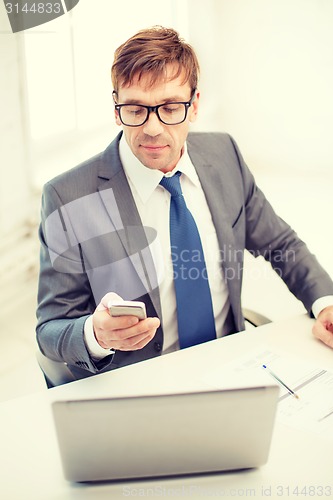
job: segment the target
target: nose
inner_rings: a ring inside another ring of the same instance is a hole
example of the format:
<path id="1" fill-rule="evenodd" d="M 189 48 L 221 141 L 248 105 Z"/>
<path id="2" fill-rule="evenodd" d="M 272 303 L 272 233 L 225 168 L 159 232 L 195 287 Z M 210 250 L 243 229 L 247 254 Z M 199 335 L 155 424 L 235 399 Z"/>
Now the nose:
<path id="1" fill-rule="evenodd" d="M 156 113 L 157 112 L 150 112 L 148 119 L 143 126 L 143 132 L 147 135 L 154 137 L 162 133 L 163 131 L 163 125 L 161 121 L 159 119 Z"/>

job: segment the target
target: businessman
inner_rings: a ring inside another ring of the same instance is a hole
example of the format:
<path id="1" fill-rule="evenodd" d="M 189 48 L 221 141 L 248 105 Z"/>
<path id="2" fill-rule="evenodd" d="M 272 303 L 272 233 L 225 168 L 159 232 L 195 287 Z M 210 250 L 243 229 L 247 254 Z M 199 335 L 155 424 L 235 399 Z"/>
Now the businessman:
<path id="1" fill-rule="evenodd" d="M 49 358 L 66 362 L 76 378 L 82 378 L 240 331 L 245 329 L 241 306 L 241 292 L 244 248 L 256 256 L 264 256 L 294 294 L 316 318 L 313 333 L 321 340 L 333 348 L 333 282 L 289 225 L 278 217 L 256 184 L 233 139 L 225 133 L 189 133 L 190 124 L 196 120 L 200 101 L 198 86 L 199 65 L 194 51 L 174 30 L 155 27 L 138 32 L 116 50 L 112 70 L 115 121 L 122 130 L 104 152 L 48 182 L 44 187 L 40 230 L 41 256 L 38 301 L 37 339 L 42 352 Z M 143 301 L 146 307 L 148 318 L 140 320 L 132 315 L 110 316 L 109 304 L 123 300 Z"/>

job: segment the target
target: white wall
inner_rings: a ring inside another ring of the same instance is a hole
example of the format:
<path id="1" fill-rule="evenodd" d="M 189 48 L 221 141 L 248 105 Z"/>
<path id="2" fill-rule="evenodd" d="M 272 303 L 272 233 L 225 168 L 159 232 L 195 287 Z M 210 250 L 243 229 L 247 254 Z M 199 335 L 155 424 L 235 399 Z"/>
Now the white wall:
<path id="1" fill-rule="evenodd" d="M 329 0 L 233 0 L 190 0 L 190 37 L 200 56 L 202 69 L 202 91 L 201 128 L 229 131 L 235 137 L 252 168 L 275 172 L 321 172 L 332 173 L 333 165 L 332 131 L 333 127 L 333 2 Z"/>
<path id="2" fill-rule="evenodd" d="M 23 220 L 29 217 L 28 208 L 30 200 L 29 167 L 27 160 L 25 120 L 22 97 L 23 88 L 20 52 L 20 38 L 9 33 L 9 22 L 4 9 L 0 8 L 0 59 L 1 63 L 0 72 L 0 190 L 0 235 L 9 231 Z"/>

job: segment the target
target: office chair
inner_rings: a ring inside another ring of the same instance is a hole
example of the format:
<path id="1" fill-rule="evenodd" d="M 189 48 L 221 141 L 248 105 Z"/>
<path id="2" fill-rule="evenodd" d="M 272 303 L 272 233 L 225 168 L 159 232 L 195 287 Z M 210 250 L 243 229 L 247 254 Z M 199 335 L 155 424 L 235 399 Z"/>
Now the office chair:
<path id="1" fill-rule="evenodd" d="M 39 366 L 43 373 L 47 387 L 50 388 L 72 382 L 75 380 L 74 376 L 69 369 L 66 363 L 62 362 L 55 361 L 47 357 L 38 350 L 36 354 L 37 361 Z"/>
<path id="2" fill-rule="evenodd" d="M 76 380 L 68 367 L 66 363 L 52 360 L 48 358 L 39 351 L 36 354 L 38 364 L 42 371 L 48 388 L 50 388 L 68 383 Z M 246 322 L 255 327 L 264 325 L 271 322 L 271 320 L 264 316 L 250 309 L 243 308 L 243 314 Z"/>
<path id="3" fill-rule="evenodd" d="M 265 316 L 250 309 L 244 308 L 242 308 L 243 315 L 246 322 L 255 327 L 261 326 L 267 324 L 271 322 L 271 320 Z"/>

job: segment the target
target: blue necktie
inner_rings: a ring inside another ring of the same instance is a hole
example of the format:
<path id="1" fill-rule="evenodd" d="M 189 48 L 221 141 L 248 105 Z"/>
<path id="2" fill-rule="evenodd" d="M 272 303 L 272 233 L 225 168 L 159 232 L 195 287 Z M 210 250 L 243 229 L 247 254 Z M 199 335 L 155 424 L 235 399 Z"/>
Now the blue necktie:
<path id="1" fill-rule="evenodd" d="M 215 325 L 210 291 L 202 246 L 198 229 L 191 213 L 187 207 L 181 190 L 180 179 L 181 172 L 177 172 L 173 177 L 163 177 L 160 184 L 171 193 L 170 208 L 170 234 L 174 279 L 177 307 L 178 330 L 180 349 L 199 344 L 216 338 Z"/>

